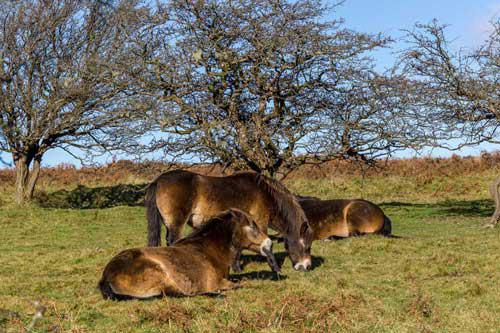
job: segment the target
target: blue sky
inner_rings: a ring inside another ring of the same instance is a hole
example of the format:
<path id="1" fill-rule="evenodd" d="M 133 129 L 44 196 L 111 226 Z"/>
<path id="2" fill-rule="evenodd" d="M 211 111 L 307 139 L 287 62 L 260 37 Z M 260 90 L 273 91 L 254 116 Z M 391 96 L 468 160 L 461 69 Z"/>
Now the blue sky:
<path id="1" fill-rule="evenodd" d="M 490 21 L 500 18 L 500 0 L 408 0 L 404 1 L 390 0 L 348 0 L 329 16 L 332 18 L 343 17 L 348 27 L 358 31 L 375 33 L 379 32 L 397 38 L 392 50 L 387 49 L 380 51 L 375 54 L 377 65 L 381 69 L 394 63 L 395 58 L 394 51 L 405 47 L 403 42 L 397 40 L 404 35 L 403 29 L 411 30 L 415 22 L 428 23 L 435 18 L 441 23 L 449 25 L 447 29 L 447 37 L 453 41 L 452 47 L 456 49 L 473 49 L 480 45 L 488 37 L 492 27 Z M 497 145 L 485 143 L 474 147 L 467 147 L 458 151 L 452 152 L 442 149 L 427 150 L 426 154 L 433 156 L 449 156 L 454 153 L 460 155 L 479 155 L 483 150 L 491 151 L 500 149 Z M 403 152 L 395 155 L 399 157 L 408 157 L 414 155 L 414 152 Z"/>
<path id="2" fill-rule="evenodd" d="M 357 30 L 373 32 L 378 31 L 392 35 L 400 35 L 399 29 L 409 28 L 416 22 L 426 23 L 435 18 L 443 23 L 450 24 L 451 37 L 456 37 L 458 43 L 467 46 L 473 46 L 479 44 L 487 35 L 490 27 L 488 22 L 496 15 L 497 18 L 500 13 L 500 1 L 496 0 L 410 0 L 403 1 L 389 0 L 379 0 L 375 1 L 365 0 L 347 0 L 333 15 L 339 15 L 345 18 L 347 24 Z"/>
<path id="3" fill-rule="evenodd" d="M 500 14 L 500 0 L 389 0 L 347 0 L 341 7 L 337 7 L 336 11 L 328 15 L 329 18 L 343 17 L 348 27 L 358 31 L 374 33 L 380 32 L 397 38 L 403 35 L 400 29 L 410 29 L 415 22 L 426 23 L 435 18 L 442 23 L 449 24 L 448 37 L 454 39 L 453 47 L 470 49 L 479 45 L 486 38 L 491 27 L 488 22 L 493 18 L 498 18 Z M 47 153 L 43 160 L 43 165 L 56 165 L 60 163 L 71 163 L 79 166 L 79 162 L 61 150 L 52 150 Z M 392 64 L 394 57 L 390 50 L 374 53 L 379 69 Z M 461 155 L 477 155 L 483 150 L 496 150 L 495 146 L 486 144 L 476 147 L 471 147 L 458 152 Z M 450 156 L 450 152 L 442 150 L 428 151 L 432 156 Z M 397 42 L 394 46 L 396 50 L 403 46 L 401 42 Z M 10 156 L 0 155 L 5 161 L 10 162 Z M 100 158 L 99 162 L 106 162 L 111 158 Z M 398 156 L 410 156 L 410 152 Z"/>

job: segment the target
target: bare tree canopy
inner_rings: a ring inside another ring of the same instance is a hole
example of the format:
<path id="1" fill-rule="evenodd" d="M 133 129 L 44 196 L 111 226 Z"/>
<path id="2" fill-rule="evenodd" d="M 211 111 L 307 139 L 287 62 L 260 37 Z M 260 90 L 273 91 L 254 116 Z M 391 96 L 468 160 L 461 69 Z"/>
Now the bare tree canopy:
<path id="1" fill-rule="evenodd" d="M 197 157 L 273 175 L 279 171 L 285 173 L 301 164 L 317 162 L 327 159 L 380 152 L 395 142 L 395 134 L 387 135 L 390 126 L 383 126 L 384 119 L 375 120 L 382 112 L 388 120 L 391 111 L 383 110 L 383 102 L 376 106 L 373 98 L 385 97 L 387 104 L 397 91 L 389 88 L 391 78 L 374 74 L 372 60 L 366 56 L 367 52 L 388 45 L 390 40 L 381 36 L 355 32 L 344 27 L 342 20 L 326 21 L 323 15 L 331 9 L 316 0 L 282 1 L 181 1 L 173 0 L 162 5 L 161 10 L 168 18 L 163 24 L 152 29 L 143 45 L 145 50 L 150 50 L 144 58 L 145 71 L 137 79 L 155 96 L 159 97 L 158 109 L 148 115 L 152 128 L 167 133 L 166 139 L 153 142 L 152 148 L 164 147 L 169 153 Z M 403 127 L 393 126 L 399 134 Z M 383 81 L 386 88 L 379 88 Z"/>
<path id="2" fill-rule="evenodd" d="M 168 155 L 191 161 L 198 159 L 255 171 L 272 176 L 285 175 L 302 164 L 319 163 L 333 159 L 354 158 L 369 162 L 400 149 L 418 148 L 427 143 L 446 145 L 445 139 L 466 137 L 466 144 L 484 141 L 497 142 L 499 111 L 499 22 L 494 22 L 494 30 L 482 47 L 471 53 L 451 53 L 444 26 L 436 24 L 418 25 L 406 35 L 410 47 L 403 52 L 397 68 L 383 73 L 377 70 L 371 52 L 391 45 L 392 40 L 379 34 L 365 34 L 348 29 L 342 20 L 326 20 L 325 14 L 336 9 L 319 0 L 233 0 L 212 0 L 200 1 L 170 0 L 144 3 L 138 0 L 78 0 L 34 1 L 0 1 L 0 151 L 11 154 L 17 171 L 17 201 L 22 202 L 32 196 L 44 154 L 55 147 L 69 150 L 74 147 L 93 153 L 118 147 L 129 152 L 162 150 Z"/>
<path id="3" fill-rule="evenodd" d="M 420 117 L 434 120 L 436 144 L 443 145 L 448 148 L 455 148 L 448 142 L 439 141 L 444 139 L 455 138 L 465 139 L 458 147 L 487 141 L 498 143 L 498 131 L 500 116 L 500 20 L 492 22 L 493 29 L 488 39 L 476 50 L 469 52 L 464 51 L 452 52 L 450 48 L 450 43 L 445 34 L 446 25 L 439 25 L 436 20 L 429 24 L 417 24 L 414 29 L 407 32 L 407 40 L 410 44 L 409 48 L 403 52 L 401 59 L 404 73 L 413 80 L 415 84 L 420 86 L 419 93 L 414 105 L 418 105 Z"/>
<path id="4" fill-rule="evenodd" d="M 418 23 L 412 31 L 408 31 L 407 40 L 411 47 L 403 53 L 401 60 L 405 74 L 413 80 L 412 86 L 419 88 L 414 90 L 415 105 L 419 109 L 414 114 L 422 125 L 433 129 L 425 133 L 431 144 L 455 150 L 464 146 L 484 142 L 500 143 L 498 136 L 500 121 L 500 20 L 492 21 L 492 31 L 487 40 L 474 52 L 452 52 L 445 31 L 446 26 L 439 25 L 437 21 L 423 25 Z M 491 220 L 492 225 L 497 224 L 500 217 L 500 176 L 490 185 L 490 192 L 495 202 L 496 208 Z"/>
<path id="5" fill-rule="evenodd" d="M 126 40 L 128 34 L 136 29 L 141 20 L 134 19 L 133 13 L 140 10 L 136 2 L 63 0 L 49 1 L 1 1 L 0 9 L 0 150 L 12 154 L 17 173 L 17 199 L 19 203 L 31 198 L 39 172 L 41 160 L 47 150 L 57 147 L 67 149 L 72 146 L 87 149 L 102 147 L 116 137 L 113 130 L 120 130 L 127 116 L 124 105 L 131 94 L 128 81 L 122 77 L 117 69 L 127 45 Z"/>

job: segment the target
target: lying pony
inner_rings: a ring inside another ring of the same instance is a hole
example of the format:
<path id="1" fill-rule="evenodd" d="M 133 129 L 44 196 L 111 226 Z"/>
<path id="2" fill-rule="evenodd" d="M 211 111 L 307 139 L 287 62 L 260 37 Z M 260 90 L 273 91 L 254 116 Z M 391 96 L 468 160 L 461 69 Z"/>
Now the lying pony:
<path id="1" fill-rule="evenodd" d="M 228 280 L 230 268 L 238 252 L 247 249 L 261 254 L 267 257 L 269 264 L 275 272 L 279 271 L 279 267 L 272 252 L 272 243 L 268 236 L 260 230 L 252 219 L 243 211 L 235 209 L 230 209 L 210 219 L 204 226 L 168 247 L 152 247 L 128 249 L 118 254 L 106 265 L 99 283 L 99 287 L 104 298 L 114 299 L 147 298 L 158 296 L 192 296 L 236 288 L 237 284 Z"/>

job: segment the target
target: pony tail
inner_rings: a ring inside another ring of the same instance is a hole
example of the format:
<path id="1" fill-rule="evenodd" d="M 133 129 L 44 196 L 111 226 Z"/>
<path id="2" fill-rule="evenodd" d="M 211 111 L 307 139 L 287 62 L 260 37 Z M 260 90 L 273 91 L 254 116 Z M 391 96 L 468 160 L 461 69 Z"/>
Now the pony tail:
<path id="1" fill-rule="evenodd" d="M 146 191 L 145 204 L 147 208 L 148 232 L 148 246 L 152 247 L 156 247 L 161 245 L 161 224 L 163 223 L 163 219 L 161 215 L 157 206 L 156 199 L 157 184 L 156 180 L 149 185 Z"/>
<path id="2" fill-rule="evenodd" d="M 103 277 L 100 281 L 98 285 L 98 287 L 100 290 L 102 295 L 105 300 L 119 301 L 130 300 L 134 298 L 132 296 L 116 294 L 112 289 L 110 283 Z"/>
<path id="3" fill-rule="evenodd" d="M 392 225 L 391 221 L 388 217 L 384 215 L 384 223 L 382 227 L 379 232 L 380 234 L 385 236 L 390 237 L 392 232 Z"/>
<path id="4" fill-rule="evenodd" d="M 104 299 L 109 299 L 114 300 L 117 298 L 110 285 L 109 286 L 109 282 L 104 279 L 104 276 L 99 282 L 98 286 Z"/>

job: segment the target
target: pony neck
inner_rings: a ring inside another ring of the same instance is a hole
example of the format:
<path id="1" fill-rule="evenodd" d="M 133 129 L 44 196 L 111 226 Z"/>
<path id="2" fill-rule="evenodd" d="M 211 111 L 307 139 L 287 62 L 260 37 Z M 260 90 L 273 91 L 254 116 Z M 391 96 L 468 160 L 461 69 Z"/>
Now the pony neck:
<path id="1" fill-rule="evenodd" d="M 309 226 L 311 229 L 313 235 L 313 239 L 316 240 L 319 238 L 316 238 L 321 230 L 320 225 L 319 227 L 320 221 L 316 219 L 308 219 Z"/>
<path id="2" fill-rule="evenodd" d="M 236 252 L 233 246 L 233 234 L 234 224 L 227 221 L 220 221 L 211 226 L 212 227 L 199 235 L 194 237 L 190 242 L 196 245 L 204 254 L 213 259 L 217 263 L 221 262 L 229 267 L 236 256 Z"/>

